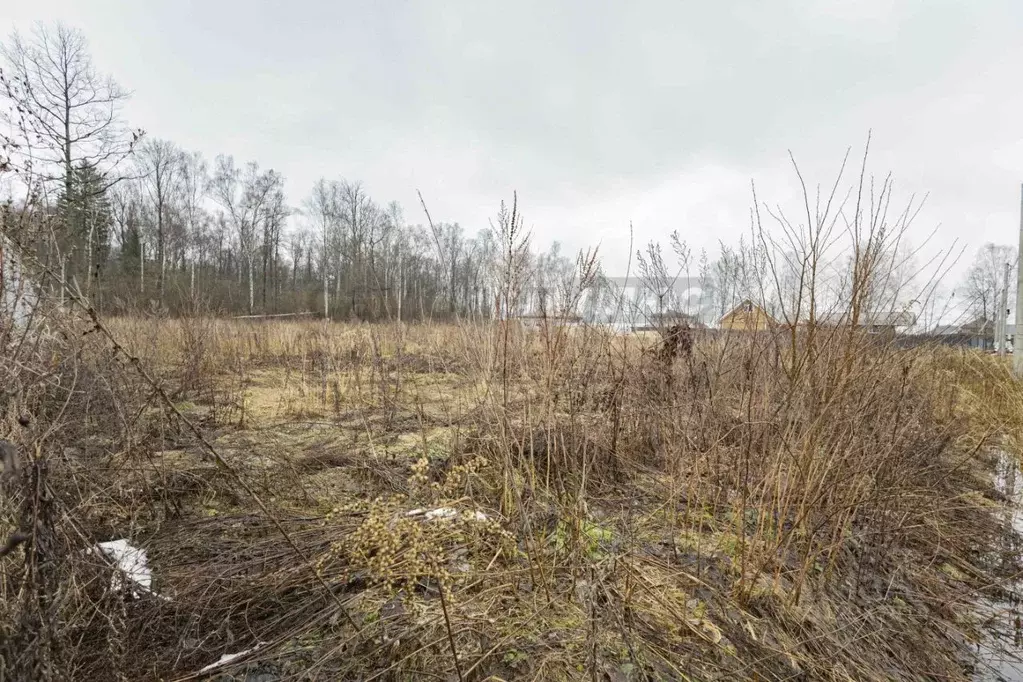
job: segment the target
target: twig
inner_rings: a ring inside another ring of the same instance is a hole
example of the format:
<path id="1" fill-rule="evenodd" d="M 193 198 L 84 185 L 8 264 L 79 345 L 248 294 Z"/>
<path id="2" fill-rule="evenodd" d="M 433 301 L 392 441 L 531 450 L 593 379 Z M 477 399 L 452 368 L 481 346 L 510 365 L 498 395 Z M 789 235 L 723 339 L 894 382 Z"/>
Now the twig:
<path id="1" fill-rule="evenodd" d="M 458 658 L 458 654 L 453 634 L 450 620 L 447 608 L 445 593 L 445 586 L 443 580 L 439 578 L 440 586 L 439 592 L 442 610 L 444 618 L 448 641 L 451 649 L 455 668 L 459 682 L 464 682 L 463 676 Z"/>

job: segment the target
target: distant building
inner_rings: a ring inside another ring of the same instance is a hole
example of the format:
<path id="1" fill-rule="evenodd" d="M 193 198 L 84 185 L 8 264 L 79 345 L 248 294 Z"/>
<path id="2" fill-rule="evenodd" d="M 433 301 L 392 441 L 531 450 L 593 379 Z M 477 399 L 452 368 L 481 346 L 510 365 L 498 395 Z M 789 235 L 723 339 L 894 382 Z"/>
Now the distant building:
<path id="1" fill-rule="evenodd" d="M 856 323 L 856 327 L 864 330 L 868 333 L 893 335 L 908 329 L 916 323 L 916 317 L 910 311 L 881 311 L 877 312 L 864 312 L 859 315 Z M 816 318 L 817 325 L 824 327 L 846 327 L 851 325 L 852 317 L 848 311 L 835 314 L 823 315 Z"/>
<path id="2" fill-rule="evenodd" d="M 778 323 L 764 308 L 749 300 L 744 301 L 721 317 L 719 321 L 719 326 L 722 330 L 743 331 L 765 331 L 775 328 Z"/>
<path id="3" fill-rule="evenodd" d="M 653 327 L 672 314 L 685 316 L 691 321 L 702 323 L 714 319 L 712 294 L 706 291 L 697 278 L 679 276 L 666 283 L 653 281 L 637 276 L 622 277 L 603 277 L 585 292 L 580 310 L 586 322 L 596 324 L 608 324 L 627 331 Z"/>
<path id="4" fill-rule="evenodd" d="M 994 321 L 988 320 L 981 315 L 965 323 L 941 325 L 935 328 L 929 335 L 936 341 L 944 345 L 958 346 L 987 351 L 996 349 Z M 1016 325 L 1007 325 L 1006 336 L 1012 336 Z"/>

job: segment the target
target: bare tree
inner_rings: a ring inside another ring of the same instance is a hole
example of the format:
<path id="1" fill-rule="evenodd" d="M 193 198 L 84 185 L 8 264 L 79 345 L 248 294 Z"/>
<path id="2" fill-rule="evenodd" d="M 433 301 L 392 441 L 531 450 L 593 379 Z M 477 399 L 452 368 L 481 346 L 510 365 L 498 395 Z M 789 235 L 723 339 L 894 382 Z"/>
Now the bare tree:
<path id="1" fill-rule="evenodd" d="M 380 216 L 378 235 L 374 235 L 371 256 L 371 265 L 375 282 L 380 289 L 384 310 L 389 320 L 391 316 L 390 301 L 393 292 L 396 304 L 400 302 L 402 282 L 400 270 L 400 258 L 393 258 L 401 233 L 405 229 L 403 212 L 399 203 L 391 200 Z M 382 277 L 377 272 L 378 267 L 382 272 Z"/>
<path id="2" fill-rule="evenodd" d="M 39 23 L 27 37 L 16 31 L 0 49 L 10 70 L 6 95 L 16 103 L 30 131 L 42 144 L 34 161 L 37 172 L 45 174 L 48 179 L 63 181 L 66 196 L 71 196 L 75 168 L 111 169 L 129 154 L 142 132 L 128 130 L 121 120 L 121 106 L 130 95 L 110 77 L 99 73 L 94 67 L 86 39 L 81 32 L 59 23 L 48 25 Z M 110 178 L 107 187 L 118 179 Z"/>
<path id="3" fill-rule="evenodd" d="M 172 143 L 164 140 L 150 139 L 141 145 L 136 156 L 136 161 L 144 190 L 151 201 L 156 231 L 157 284 L 159 301 L 163 304 L 165 296 L 167 261 L 167 227 L 172 199 L 176 197 L 181 176 L 182 164 L 182 152 Z"/>
<path id="4" fill-rule="evenodd" d="M 301 264 L 304 256 L 307 260 L 307 277 L 311 268 L 311 246 L 313 239 L 312 234 L 306 229 L 292 231 L 288 245 L 291 257 L 291 289 L 293 293 L 298 291 L 298 276 L 301 269 Z"/>
<path id="5" fill-rule="evenodd" d="M 194 298 L 196 291 L 196 269 L 197 261 L 201 260 L 203 251 L 199 247 L 202 240 L 202 231 L 209 221 L 209 216 L 203 207 L 210 180 L 207 162 L 199 152 L 180 154 L 180 166 L 182 209 L 185 227 L 185 242 L 186 258 L 190 267 L 189 287 L 190 295 Z"/>
<path id="6" fill-rule="evenodd" d="M 463 255 L 464 247 L 463 229 L 456 223 L 452 224 L 442 223 L 435 226 L 430 224 L 438 247 L 440 285 L 448 300 L 448 311 L 453 315 L 456 311 L 456 290 L 455 286 L 460 259 Z"/>
<path id="7" fill-rule="evenodd" d="M 314 224 L 321 241 L 321 261 L 320 265 L 323 289 L 323 309 L 324 319 L 330 319 L 329 289 L 330 241 L 337 230 L 340 219 L 340 208 L 339 187 L 336 182 L 329 182 L 322 178 L 315 183 L 311 196 L 306 200 L 305 211 Z"/>
<path id="8" fill-rule="evenodd" d="M 16 31 L 0 47 L 0 51 L 7 65 L 4 93 L 19 116 L 17 124 L 29 142 L 19 148 L 20 165 L 29 168 L 46 189 L 51 187 L 61 195 L 62 212 L 65 218 L 61 238 L 48 241 L 48 245 L 59 260 L 62 274 L 71 257 L 77 252 L 80 267 L 90 268 L 94 247 L 85 244 L 89 235 L 79 233 L 82 221 L 72 221 L 70 215 L 99 197 L 119 178 L 110 172 L 130 152 L 141 131 L 130 132 L 122 123 L 120 109 L 128 94 L 109 77 L 98 73 L 94 66 L 83 34 L 60 23 L 49 25 L 39 23 L 27 37 Z"/>
<path id="9" fill-rule="evenodd" d="M 232 157 L 220 155 L 216 160 L 216 168 L 211 184 L 211 196 L 226 211 L 238 237 L 240 256 L 245 260 L 248 279 L 248 312 L 252 312 L 254 308 L 254 278 L 255 260 L 260 247 L 260 231 L 266 223 L 277 219 L 280 207 L 277 198 L 282 195 L 283 178 L 273 170 L 261 172 L 256 162 L 249 162 L 243 171 L 236 166 Z"/>
<path id="10" fill-rule="evenodd" d="M 1016 264 L 1017 258 L 1016 249 L 1010 246 L 988 243 L 980 248 L 966 274 L 963 287 L 967 304 L 971 313 L 986 321 L 996 319 L 997 298 L 1002 287 L 1005 264 Z M 1010 301 L 1012 298 L 1012 292 L 1010 287 Z"/>
<path id="11" fill-rule="evenodd" d="M 338 252 L 336 288 L 336 298 L 340 298 L 342 282 L 342 260 L 347 259 L 349 264 L 348 281 L 351 311 L 355 311 L 358 287 L 357 282 L 363 266 L 368 229 L 367 213 L 371 210 L 372 203 L 360 182 L 344 180 L 338 185 L 338 192 L 341 222 L 344 232 L 342 239 L 342 247 Z"/>
<path id="12" fill-rule="evenodd" d="M 285 222 L 290 212 L 284 199 L 283 185 L 279 176 L 272 170 L 260 178 L 252 189 L 255 194 L 252 198 L 261 198 L 262 211 L 258 218 L 263 228 L 263 241 L 262 256 L 263 274 L 261 295 L 263 309 L 267 310 L 267 294 L 268 286 L 273 290 L 275 302 L 279 293 L 279 280 L 280 244 Z M 266 191 L 265 199 L 257 196 Z"/>

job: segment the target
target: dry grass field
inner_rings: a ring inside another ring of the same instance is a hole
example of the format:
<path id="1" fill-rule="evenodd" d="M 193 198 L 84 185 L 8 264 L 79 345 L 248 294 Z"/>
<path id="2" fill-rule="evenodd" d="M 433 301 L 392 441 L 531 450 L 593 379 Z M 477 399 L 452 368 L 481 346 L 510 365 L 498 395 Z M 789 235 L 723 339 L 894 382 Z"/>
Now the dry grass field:
<path id="1" fill-rule="evenodd" d="M 27 453 L 21 473 L 4 480 L 0 532 L 31 538 L 0 560 L 0 651 L 9 679 L 170 680 L 796 680 L 969 679 L 971 642 L 981 633 L 972 608 L 1015 568 L 991 557 L 1004 530 L 990 474 L 991 449 L 1016 446 L 1023 422 L 1023 392 L 996 359 L 951 349 L 900 350 L 844 330 L 810 339 L 741 334 L 707 339 L 666 355 L 656 336 L 629 337 L 594 328 L 523 330 L 497 323 L 401 326 L 134 317 L 56 322 L 45 339 L 23 339 L 7 355 L 4 432 Z M 135 589 L 89 546 L 122 538 L 146 551 L 152 589 Z"/>

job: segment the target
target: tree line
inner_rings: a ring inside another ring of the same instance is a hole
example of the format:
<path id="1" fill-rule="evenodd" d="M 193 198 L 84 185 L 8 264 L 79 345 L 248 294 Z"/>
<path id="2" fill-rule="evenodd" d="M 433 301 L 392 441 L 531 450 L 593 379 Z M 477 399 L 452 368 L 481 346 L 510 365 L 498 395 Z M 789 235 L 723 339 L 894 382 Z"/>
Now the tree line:
<path id="1" fill-rule="evenodd" d="M 105 309 L 145 306 L 177 311 L 198 305 L 228 313 L 314 312 L 336 319 L 418 319 L 459 315 L 488 316 L 497 308 L 498 229 L 492 224 L 471 234 L 457 223 L 411 224 L 398 202 L 377 202 L 356 179 L 319 179 L 297 205 L 288 204 L 280 172 L 225 154 L 212 159 L 126 125 L 121 110 L 130 93 L 95 68 L 83 33 L 67 26 L 37 24 L 28 36 L 15 31 L 0 47 L 5 64 L 1 82 L 6 99 L 3 171 L 18 179 L 18 191 L 11 189 L 4 227 L 13 235 L 19 225 L 41 260 Z M 531 271 L 572 270 L 575 264 L 554 245 L 545 253 L 523 252 Z"/>
<path id="2" fill-rule="evenodd" d="M 540 252 L 522 224 L 516 203 L 500 208 L 493 223 L 472 232 L 455 223 L 431 221 L 425 205 L 413 208 L 427 220 L 413 224 L 398 202 L 376 200 L 357 179 L 320 179 L 294 204 L 287 201 L 282 173 L 223 153 L 212 159 L 127 124 L 121 109 L 131 94 L 94 65 L 84 34 L 63 24 L 37 24 L 27 35 L 16 31 L 0 45 L 4 66 L 0 80 L 6 103 L 0 170 L 10 197 L 3 215 L 5 233 L 30 245 L 40 260 L 108 312 L 145 308 L 179 312 L 201 309 L 230 314 L 313 313 L 333 319 L 420 320 L 581 306 L 595 319 L 615 308 L 614 292 L 604 286 L 594 254 L 564 255 L 556 242 Z M 852 256 L 843 256 L 830 279 L 824 278 L 823 249 L 773 239 L 762 229 L 735 246 L 723 245 L 714 261 L 705 252 L 694 258 L 676 232 L 670 239 L 673 262 L 669 266 L 656 243 L 635 254 L 634 273 L 663 294 L 680 274 L 700 282 L 699 311 L 714 319 L 744 299 L 760 300 L 775 314 L 805 316 L 811 294 L 817 307 L 833 287 L 835 301 L 849 297 L 845 281 L 871 281 L 868 306 L 898 307 L 906 300 L 904 271 L 912 269 L 891 229 L 853 237 Z M 1013 248 L 984 246 L 960 287 L 960 307 L 990 319 L 1000 290 L 1004 262 L 1016 262 Z M 665 307 L 694 307 L 694 301 L 663 300 Z M 781 219 L 779 228 L 787 238 L 798 230 Z"/>

